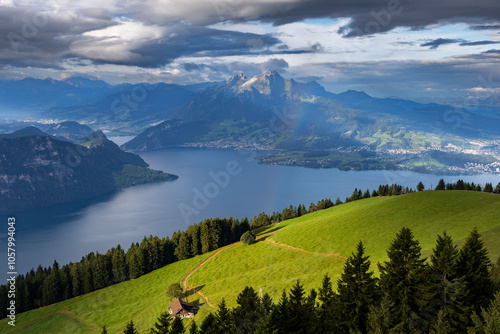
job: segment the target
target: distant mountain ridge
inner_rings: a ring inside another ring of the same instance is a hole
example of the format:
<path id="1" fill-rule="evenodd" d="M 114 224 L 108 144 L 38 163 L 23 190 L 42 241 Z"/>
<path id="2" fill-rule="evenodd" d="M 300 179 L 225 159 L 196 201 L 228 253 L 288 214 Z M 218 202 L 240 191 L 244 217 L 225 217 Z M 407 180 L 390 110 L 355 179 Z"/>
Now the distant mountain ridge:
<path id="1" fill-rule="evenodd" d="M 143 183 L 173 180 L 176 176 L 148 169 L 148 164 L 137 155 L 130 153 L 124 152 L 115 144 L 107 139 L 101 131 L 94 132 L 83 139 L 82 145 L 56 139 L 46 134 L 34 127 L 30 127 L 0 138 L 0 212 L 9 214 L 31 208 L 56 204 L 85 198 L 89 198 L 116 190 L 122 187 Z"/>
<path id="2" fill-rule="evenodd" d="M 423 104 L 408 100 L 389 98 L 374 98 L 363 92 L 351 90 L 338 94 L 329 92 L 316 82 L 303 83 L 290 79 L 285 79 L 274 70 L 249 78 L 242 74 L 236 75 L 224 83 L 206 88 L 193 96 L 188 102 L 181 106 L 172 118 L 148 129 L 121 147 L 130 150 L 149 150 L 180 145 L 212 146 L 228 148 L 295 149 L 353 149 L 364 147 L 375 149 L 417 150 L 423 148 L 440 149 L 450 144 L 455 145 L 465 138 L 477 139 L 495 137 L 500 138 L 500 119 L 461 108 L 454 108 L 433 103 Z M 192 121 L 198 123 L 197 129 L 203 124 L 204 131 L 190 130 Z M 179 132 L 182 127 L 182 139 L 173 135 L 173 131 Z M 172 128 L 173 119 L 182 120 L 182 126 L 178 120 Z M 460 124 L 456 125 L 458 116 Z"/>

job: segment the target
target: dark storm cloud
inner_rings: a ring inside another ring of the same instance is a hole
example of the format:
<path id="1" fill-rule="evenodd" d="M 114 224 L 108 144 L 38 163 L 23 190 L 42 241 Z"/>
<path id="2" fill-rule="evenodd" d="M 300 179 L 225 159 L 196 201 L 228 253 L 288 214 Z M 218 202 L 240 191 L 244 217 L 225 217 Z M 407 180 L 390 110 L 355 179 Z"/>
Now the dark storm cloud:
<path id="1" fill-rule="evenodd" d="M 263 54 L 267 48 L 282 42 L 273 36 L 213 29 L 204 27 L 177 25 L 177 27 L 168 27 L 168 37 L 152 40 L 149 43 L 131 51 L 141 56 L 139 58 L 121 61 L 116 63 L 127 65 L 134 65 L 146 67 L 157 67 L 171 62 L 175 59 L 183 56 L 198 57 L 220 57 L 236 55 Z"/>
<path id="2" fill-rule="evenodd" d="M 496 49 L 493 49 L 489 50 L 482 52 L 484 54 L 499 54 L 500 56 L 500 50 Z"/>
<path id="3" fill-rule="evenodd" d="M 419 45 L 423 47 L 428 47 L 431 49 L 437 49 L 439 46 L 447 44 L 453 44 L 462 42 L 463 43 L 467 43 L 460 39 L 447 39 L 440 38 L 433 40 Z"/>
<path id="4" fill-rule="evenodd" d="M 339 31 L 347 37 L 369 35 L 388 31 L 398 27 L 406 27 L 412 29 L 421 29 L 434 24 L 466 23 L 478 26 L 497 23 L 500 16 L 500 2 L 496 0 L 470 0 L 466 1 L 446 0 L 420 0 L 416 1 L 408 0 L 319 0 L 299 1 L 295 0 L 275 1 L 258 1 L 224 0 L 184 2 L 172 2 L 163 10 L 158 9 L 160 4 L 158 0 L 151 0 L 140 7 L 139 17 L 159 24 L 182 20 L 203 25 L 208 25 L 225 21 L 242 22 L 253 21 L 269 22 L 275 25 L 281 25 L 313 18 L 352 18 L 350 22 Z"/>
<path id="5" fill-rule="evenodd" d="M 97 29 L 105 28 L 116 24 L 103 10 L 88 13 L 82 12 L 43 12 L 17 7 L 0 6 L 0 66 L 15 66 L 22 67 L 29 66 L 58 68 L 60 59 L 71 55 L 69 48 L 74 41 L 82 38 L 83 33 Z"/>
<path id="6" fill-rule="evenodd" d="M 481 41 L 465 42 L 463 42 L 458 45 L 463 46 L 474 46 L 483 45 L 496 44 L 500 43 L 500 42 L 485 40 Z"/>
<path id="7" fill-rule="evenodd" d="M 477 26 L 472 26 L 471 29 L 476 30 L 500 30 L 500 25 L 475 25 Z"/>

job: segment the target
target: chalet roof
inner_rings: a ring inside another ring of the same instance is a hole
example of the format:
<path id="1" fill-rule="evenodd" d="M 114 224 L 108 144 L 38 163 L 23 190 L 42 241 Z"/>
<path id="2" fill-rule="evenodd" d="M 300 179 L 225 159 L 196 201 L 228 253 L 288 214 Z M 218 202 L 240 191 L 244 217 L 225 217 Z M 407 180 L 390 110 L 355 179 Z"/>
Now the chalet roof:
<path id="1" fill-rule="evenodd" d="M 183 301 L 179 298 L 177 298 L 171 303 L 170 307 L 173 315 L 176 315 L 183 310 L 186 312 L 191 313 L 192 313 L 193 304 Z"/>

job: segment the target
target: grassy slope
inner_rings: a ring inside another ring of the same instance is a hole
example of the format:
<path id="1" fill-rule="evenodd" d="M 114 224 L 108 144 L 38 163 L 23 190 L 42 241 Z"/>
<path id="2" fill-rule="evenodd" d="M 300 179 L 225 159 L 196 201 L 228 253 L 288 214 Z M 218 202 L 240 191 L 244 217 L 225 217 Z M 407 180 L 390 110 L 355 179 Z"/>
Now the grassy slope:
<path id="1" fill-rule="evenodd" d="M 100 328 L 105 324 L 112 333 L 123 329 L 128 321 L 132 319 L 142 334 L 153 325 L 161 311 L 163 306 L 169 307 L 169 300 L 165 295 L 166 288 L 172 283 L 179 283 L 182 277 L 188 273 L 190 269 L 210 255 L 211 253 L 169 265 L 137 279 L 119 284 L 56 304 L 45 307 L 18 315 L 16 319 L 16 327 L 7 326 L 6 319 L 0 322 L 0 333 L 84 333 L 92 329 L 96 332 L 100 332 Z"/>
<path id="2" fill-rule="evenodd" d="M 260 241 L 250 246 L 236 244 L 222 251 L 203 265 L 187 279 L 188 288 L 198 288 L 214 306 L 223 298 L 233 307 L 238 293 L 248 284 L 257 290 L 261 288 L 277 300 L 283 289 L 288 288 L 299 278 L 308 289 L 319 287 L 323 275 L 328 272 L 333 278 L 340 273 L 346 256 L 350 255 L 359 239 L 364 242 L 373 262 L 385 261 L 385 251 L 397 231 L 403 226 L 409 226 L 421 244 L 425 254 L 429 255 L 437 236 L 445 229 L 460 245 L 474 225 L 478 227 L 493 259 L 500 255 L 500 201 L 500 196 L 471 192 L 446 191 L 417 193 L 396 197 L 374 198 L 346 204 L 310 214 L 269 227 L 259 233 Z M 8 327 L 5 319 L 0 322 L 0 333 L 82 333 L 97 329 L 106 324 L 112 333 L 123 329 L 128 320 L 133 319 L 142 334 L 152 326 L 164 305 L 169 305 L 164 293 L 169 284 L 177 282 L 193 268 L 211 254 L 205 255 L 170 265 L 140 278 L 53 305 L 19 315 L 15 329 Z M 196 318 L 203 318 L 210 308 L 202 308 Z M 191 301 L 198 299 L 197 295 L 189 297 Z"/>
<path id="3" fill-rule="evenodd" d="M 500 255 L 500 196 L 473 192 L 417 192 L 403 196 L 375 198 L 354 202 L 306 215 L 296 219 L 283 222 L 278 226 L 271 227 L 276 233 L 268 236 L 267 240 L 248 247 L 240 245 L 221 253 L 189 278 L 188 285 L 205 285 L 202 290 L 210 299 L 212 304 L 217 304 L 224 296 L 229 306 L 234 306 L 237 294 L 247 285 L 252 285 L 257 291 L 261 288 L 277 300 L 284 287 L 290 287 L 296 279 L 300 279 L 307 289 L 318 288 L 324 273 L 329 273 L 330 277 L 335 277 L 341 272 L 345 257 L 350 255 L 360 240 L 365 244 L 367 254 L 371 257 L 373 269 L 376 270 L 375 263 L 386 259 L 386 250 L 398 230 L 403 226 L 410 227 L 421 244 L 424 255 L 429 255 L 434 247 L 437 234 L 441 234 L 445 229 L 460 246 L 474 225 L 480 231 L 493 259 Z M 292 250 L 279 244 L 291 246 L 305 251 Z"/>

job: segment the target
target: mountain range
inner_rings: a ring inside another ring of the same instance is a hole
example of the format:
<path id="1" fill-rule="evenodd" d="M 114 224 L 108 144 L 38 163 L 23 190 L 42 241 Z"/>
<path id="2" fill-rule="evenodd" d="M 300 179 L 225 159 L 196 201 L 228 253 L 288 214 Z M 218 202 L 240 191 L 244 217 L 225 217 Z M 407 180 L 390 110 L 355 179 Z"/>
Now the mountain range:
<path id="1" fill-rule="evenodd" d="M 489 140 L 500 136 L 500 117 L 476 110 L 471 110 L 432 103 L 424 104 L 402 99 L 372 97 L 363 92 L 351 90 L 338 94 L 329 92 L 316 82 L 301 83 L 292 79 L 285 79 L 273 70 L 250 78 L 240 74 L 223 83 L 209 87 L 192 96 L 188 102 L 179 107 L 171 119 L 147 129 L 122 147 L 128 150 L 149 150 L 180 145 L 210 145 L 218 147 L 315 150 L 367 148 L 381 150 L 398 150 L 443 149 L 450 145 L 460 146 L 469 140 Z"/>
<path id="2" fill-rule="evenodd" d="M 467 154 L 454 172 L 461 173 L 469 162 L 476 166 L 474 172 L 496 171 L 500 166 L 492 156 L 500 156 L 500 118 L 493 100 L 471 105 L 425 103 L 395 98 L 375 98 L 361 91 L 350 90 L 337 94 L 329 92 L 316 81 L 304 82 L 284 78 L 276 71 L 270 71 L 250 78 L 240 73 L 225 82 L 211 82 L 184 86 L 164 83 L 110 85 L 102 81 L 76 77 L 60 81 L 31 79 L 0 82 L 0 108 L 16 107 L 22 112 L 36 105 L 38 109 L 26 120 L 15 122 L 0 122 L 0 132 L 7 132 L 32 124 L 54 136 L 75 141 L 92 128 L 104 130 L 110 135 L 132 135 L 137 136 L 121 147 L 127 151 L 152 150 L 176 146 L 188 146 L 262 150 L 342 152 L 372 151 L 386 156 L 369 168 L 387 168 L 417 166 L 419 171 L 427 171 L 429 164 L 441 170 L 457 167 L 447 163 L 448 157 L 438 161 L 425 153 L 438 151 L 455 154 Z M 293 154 L 259 160 L 264 163 L 279 163 L 307 166 L 338 166 L 343 157 L 328 157 L 329 161 L 312 161 L 299 152 L 304 161 L 298 161 Z M 68 129 L 65 134 L 56 134 L 64 128 L 48 128 L 45 124 L 78 121 L 80 129 Z M 361 157 L 352 155 L 348 158 L 356 166 L 366 166 L 355 162 Z M 491 157 L 487 159 L 468 159 L 478 155 Z"/>

